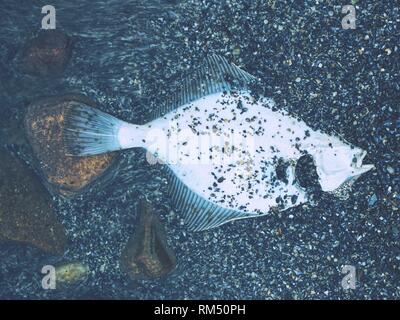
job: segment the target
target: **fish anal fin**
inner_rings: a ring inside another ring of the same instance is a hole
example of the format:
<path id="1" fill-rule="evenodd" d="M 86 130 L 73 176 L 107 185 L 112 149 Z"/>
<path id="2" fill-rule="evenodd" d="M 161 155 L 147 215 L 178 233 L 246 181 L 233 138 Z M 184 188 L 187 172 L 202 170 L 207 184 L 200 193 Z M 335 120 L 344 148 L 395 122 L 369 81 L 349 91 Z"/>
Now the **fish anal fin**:
<path id="1" fill-rule="evenodd" d="M 169 183 L 169 191 L 174 207 L 180 211 L 184 218 L 185 223 L 190 231 L 201 231 L 215 228 L 233 220 L 254 217 L 255 213 L 248 213 L 221 207 L 204 198 L 200 195 L 191 190 L 182 182 L 176 177 L 174 173 L 169 167 L 165 166 Z"/>

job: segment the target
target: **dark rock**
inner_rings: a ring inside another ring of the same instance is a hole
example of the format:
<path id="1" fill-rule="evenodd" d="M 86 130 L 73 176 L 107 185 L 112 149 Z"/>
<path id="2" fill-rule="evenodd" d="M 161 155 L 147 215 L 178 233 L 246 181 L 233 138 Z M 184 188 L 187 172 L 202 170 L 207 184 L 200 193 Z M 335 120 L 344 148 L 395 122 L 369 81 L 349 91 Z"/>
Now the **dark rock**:
<path id="1" fill-rule="evenodd" d="M 67 242 L 65 230 L 56 217 L 53 212 L 51 204 L 51 198 L 46 190 L 32 171 L 25 166 L 21 161 L 10 155 L 6 150 L 0 149 L 0 239 L 4 240 L 15 241 L 31 244 L 47 252 L 62 254 Z"/>
<path id="2" fill-rule="evenodd" d="M 129 275 L 133 279 L 152 279 L 164 276 L 171 272 L 176 267 L 176 259 L 174 254 L 168 246 L 164 228 L 157 216 L 153 213 L 150 205 L 147 201 L 142 199 L 139 204 L 140 221 L 134 235 L 128 242 L 121 256 L 121 263 L 122 267 Z"/>
<path id="3" fill-rule="evenodd" d="M 114 158 L 114 154 L 109 154 L 87 157 L 77 157 L 67 156 L 62 143 L 62 132 L 65 113 L 69 107 L 83 103 L 95 107 L 95 103 L 91 101 L 86 97 L 78 94 L 64 96 L 44 99 L 30 105 L 25 117 L 25 127 L 28 139 L 38 160 L 38 165 L 48 184 L 49 189 L 54 192 L 59 193 L 66 197 L 74 195 L 80 192 L 86 187 L 92 184 L 92 182 L 104 174 L 113 162 Z"/>
<path id="4" fill-rule="evenodd" d="M 72 40 L 67 35 L 60 31 L 56 30 L 46 30 L 40 32 L 36 37 L 30 40 L 24 49 L 22 55 L 20 67 L 23 72 L 31 75 L 45 77 L 60 75 L 65 69 L 72 54 Z"/>

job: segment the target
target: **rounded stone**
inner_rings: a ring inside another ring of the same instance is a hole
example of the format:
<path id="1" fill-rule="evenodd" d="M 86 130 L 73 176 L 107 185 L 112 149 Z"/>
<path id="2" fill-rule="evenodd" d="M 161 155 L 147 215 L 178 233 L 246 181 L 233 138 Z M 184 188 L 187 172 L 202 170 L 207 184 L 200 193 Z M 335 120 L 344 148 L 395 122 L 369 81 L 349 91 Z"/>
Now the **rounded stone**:
<path id="1" fill-rule="evenodd" d="M 98 178 L 103 177 L 113 163 L 115 158 L 115 154 L 108 154 L 86 157 L 76 157 L 67 155 L 66 149 L 63 143 L 63 133 L 64 117 L 69 108 L 83 103 L 94 107 L 97 105 L 85 96 L 77 94 L 63 96 L 44 99 L 34 103 L 29 106 L 25 116 L 25 128 L 27 133 L 27 137 L 38 161 L 38 165 L 50 190 L 67 197 L 80 193 L 92 184 Z"/>
<path id="2" fill-rule="evenodd" d="M 47 77 L 60 75 L 64 71 L 72 54 L 72 40 L 64 33 L 58 30 L 43 30 L 28 42 L 23 50 L 21 58 L 20 67 L 22 72 L 35 76 Z"/>

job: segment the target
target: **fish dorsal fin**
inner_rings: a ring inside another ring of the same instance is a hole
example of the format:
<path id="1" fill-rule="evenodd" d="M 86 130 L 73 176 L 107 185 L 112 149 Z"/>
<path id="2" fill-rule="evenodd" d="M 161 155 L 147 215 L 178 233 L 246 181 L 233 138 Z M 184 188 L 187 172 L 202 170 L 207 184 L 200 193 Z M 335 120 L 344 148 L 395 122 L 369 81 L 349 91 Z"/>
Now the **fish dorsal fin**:
<path id="1" fill-rule="evenodd" d="M 179 83 L 178 90 L 161 106 L 155 109 L 151 115 L 151 120 L 156 119 L 181 106 L 211 94 L 224 91 L 228 91 L 232 89 L 243 89 L 247 88 L 249 84 L 256 79 L 255 77 L 233 64 L 228 62 L 224 57 L 215 54 L 207 57 L 200 67 L 196 69 L 188 75 Z"/>
<path id="2" fill-rule="evenodd" d="M 193 191 L 177 178 L 173 171 L 167 165 L 165 168 L 169 185 L 169 193 L 173 206 L 177 210 L 183 215 L 185 223 L 190 231 L 201 231 L 211 229 L 222 225 L 230 221 L 258 216 L 257 214 L 244 212 L 221 207 L 204 198 Z"/>

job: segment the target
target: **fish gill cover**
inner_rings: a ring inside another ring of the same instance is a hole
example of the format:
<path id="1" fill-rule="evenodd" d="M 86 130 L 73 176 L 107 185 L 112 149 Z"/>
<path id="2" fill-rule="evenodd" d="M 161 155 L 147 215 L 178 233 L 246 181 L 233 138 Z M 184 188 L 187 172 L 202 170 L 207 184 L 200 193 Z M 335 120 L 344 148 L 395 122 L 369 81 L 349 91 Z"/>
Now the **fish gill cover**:
<path id="1" fill-rule="evenodd" d="M 316 193 L 314 203 L 290 209 L 267 218 L 248 219 L 203 232 L 194 233 L 186 230 L 180 216 L 172 210 L 167 193 L 167 180 L 160 167 L 146 162 L 145 151 L 139 149 L 124 151 L 112 171 L 112 184 L 107 173 L 98 177 L 97 183 L 86 185 L 84 193 L 69 197 L 52 192 L 52 212 L 46 211 L 48 230 L 56 230 L 49 239 L 63 239 L 53 247 L 67 246 L 63 255 L 43 251 L 36 246 L 49 247 L 45 237 L 39 240 L 25 237 L 36 230 L 20 228 L 10 235 L 10 217 L 22 217 L 26 222 L 35 217 L 34 209 L 49 202 L 27 205 L 24 201 L 12 215 L 0 204 L 0 230 L 8 230 L 1 234 L 0 267 L 0 297 L 4 299 L 48 298 L 219 299 L 344 299 L 399 298 L 400 269 L 399 194 L 399 30 L 400 14 L 397 0 L 386 1 L 384 5 L 370 1 L 350 1 L 357 11 L 356 29 L 342 29 L 343 1 L 67 1 L 52 1 L 57 11 L 57 29 L 63 33 L 48 43 L 40 37 L 41 6 L 30 2 L 5 0 L 0 7 L 0 96 L 0 139 L 4 161 L 0 165 L 4 171 L 15 158 L 15 168 L 21 167 L 21 159 L 37 173 L 26 175 L 15 188 L 20 197 L 39 181 L 47 185 L 47 178 L 37 161 L 40 157 L 23 132 L 25 116 L 31 106 L 48 97 L 57 97 L 70 92 L 82 94 L 99 104 L 102 110 L 129 122 L 146 123 L 153 111 L 177 90 L 183 72 L 194 70 L 208 54 L 220 54 L 261 80 L 262 85 L 254 88 L 257 93 L 273 98 L 277 106 L 295 114 L 313 128 L 337 134 L 368 152 L 366 163 L 373 163 L 376 169 L 361 177 L 354 185 L 349 198 L 345 202 L 322 192 L 315 185 L 312 164 L 303 161 L 302 184 L 311 186 Z M 160 247 L 172 250 L 177 261 L 176 269 L 166 276 L 151 280 L 131 279 L 121 266 L 121 256 L 137 230 L 146 230 L 146 225 L 140 225 L 139 199 L 144 194 L 152 206 L 152 213 L 157 215 L 167 236 Z M 53 264 L 60 278 L 71 282 L 53 290 L 43 290 L 41 268 Z M 355 289 L 346 289 L 341 286 L 343 266 L 354 266 L 357 275 Z M 0 180 L 1 195 L 9 195 L 9 183 Z M 57 76 L 49 76 L 48 63 L 55 63 Z M 8 171 L 10 181 L 14 181 L 16 172 Z"/>

